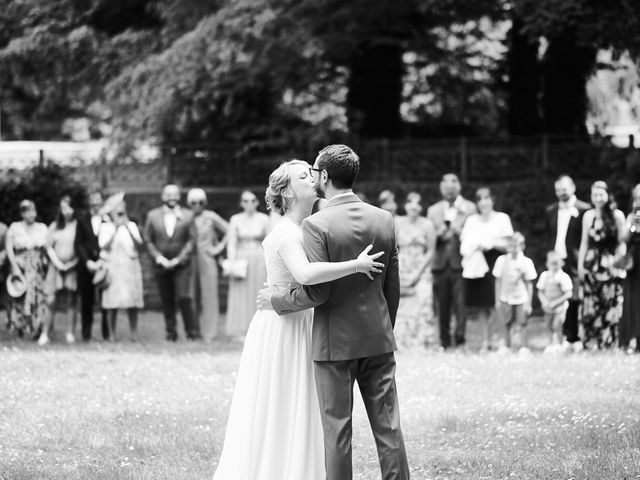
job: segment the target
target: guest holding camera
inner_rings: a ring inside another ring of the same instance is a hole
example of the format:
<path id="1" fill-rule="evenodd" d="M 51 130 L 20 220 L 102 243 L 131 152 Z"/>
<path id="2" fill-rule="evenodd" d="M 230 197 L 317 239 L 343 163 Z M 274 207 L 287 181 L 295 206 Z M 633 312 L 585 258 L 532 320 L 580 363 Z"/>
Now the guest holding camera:
<path id="1" fill-rule="evenodd" d="M 460 196 L 461 186 L 457 175 L 450 173 L 443 175 L 440 185 L 442 200 L 429 207 L 426 217 L 431 220 L 435 228 L 437 240 L 432 264 L 433 280 L 433 287 L 439 321 L 440 338 L 441 346 L 446 349 L 452 346 L 461 346 L 465 344 L 466 322 L 464 307 L 464 291 L 460 250 L 460 235 L 468 216 L 476 212 L 476 205 Z M 456 320 L 453 342 L 451 336 L 451 318 L 452 308 L 455 314 Z"/>
<path id="2" fill-rule="evenodd" d="M 138 322 L 138 310 L 144 307 L 142 270 L 139 258 L 139 250 L 144 243 L 137 225 L 128 218 L 123 194 L 117 194 L 106 200 L 103 212 L 109 214 L 111 222 L 104 225 L 99 236 L 99 243 L 102 250 L 101 257 L 104 261 L 106 270 L 102 287 L 102 308 L 107 311 L 109 330 L 109 341 L 117 342 L 116 329 L 118 310 L 123 309 L 127 311 L 130 330 L 130 341 L 138 342 L 137 326 Z"/>

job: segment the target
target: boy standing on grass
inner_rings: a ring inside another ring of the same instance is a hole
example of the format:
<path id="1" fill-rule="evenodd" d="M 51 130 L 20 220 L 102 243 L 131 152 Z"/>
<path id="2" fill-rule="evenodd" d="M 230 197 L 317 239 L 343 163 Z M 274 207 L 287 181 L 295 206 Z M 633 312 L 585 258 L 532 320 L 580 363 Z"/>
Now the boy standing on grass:
<path id="1" fill-rule="evenodd" d="M 496 309 L 505 325 L 505 345 L 502 349 L 509 349 L 511 345 L 511 328 L 515 325 L 521 326 L 521 344 L 520 353 L 529 353 L 526 332 L 527 317 L 532 313 L 533 281 L 538 277 L 532 260 L 524 255 L 525 240 L 523 235 L 518 231 L 507 238 L 507 253 L 497 258 L 492 274 L 495 278 L 496 304 Z"/>
<path id="2" fill-rule="evenodd" d="M 573 284 L 570 276 L 562 270 L 564 262 L 560 254 L 554 251 L 548 251 L 547 256 L 546 265 L 547 271 L 542 272 L 537 283 L 538 297 L 544 312 L 545 323 L 548 327 L 551 334 L 550 343 L 545 349 L 545 353 L 559 352 L 565 346 L 571 346 L 567 341 L 563 342 L 563 327 L 570 300 L 573 294 Z"/>

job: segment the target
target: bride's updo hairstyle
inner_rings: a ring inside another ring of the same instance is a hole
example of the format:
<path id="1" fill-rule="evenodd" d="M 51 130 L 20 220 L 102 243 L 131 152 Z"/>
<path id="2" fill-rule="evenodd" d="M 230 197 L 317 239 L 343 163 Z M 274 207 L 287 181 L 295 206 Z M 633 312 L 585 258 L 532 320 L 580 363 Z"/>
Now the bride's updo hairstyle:
<path id="1" fill-rule="evenodd" d="M 295 198 L 293 194 L 289 188 L 290 184 L 290 166 L 298 164 L 307 165 L 307 162 L 295 159 L 283 163 L 269 175 L 269 183 L 265 195 L 265 199 L 268 209 L 276 212 L 281 215 L 283 215 L 290 210 L 292 204 Z"/>

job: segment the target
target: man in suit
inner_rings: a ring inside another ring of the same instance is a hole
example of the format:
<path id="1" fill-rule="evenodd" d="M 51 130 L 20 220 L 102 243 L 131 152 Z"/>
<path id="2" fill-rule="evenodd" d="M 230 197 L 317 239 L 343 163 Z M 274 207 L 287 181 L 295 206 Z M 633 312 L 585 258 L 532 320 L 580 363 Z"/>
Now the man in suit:
<path id="1" fill-rule="evenodd" d="M 201 338 L 194 311 L 190 286 L 192 270 L 190 258 L 195 244 L 195 229 L 192 212 L 181 208 L 179 204 L 180 198 L 180 190 L 178 186 L 169 184 L 162 189 L 162 206 L 148 212 L 144 232 L 145 241 L 149 252 L 154 262 L 154 272 L 161 299 L 166 328 L 166 340 L 175 342 L 178 338 L 176 326 L 176 302 L 181 312 L 187 339 L 193 340 Z"/>
<path id="2" fill-rule="evenodd" d="M 315 161 L 312 171 L 317 193 L 328 200 L 325 207 L 305 220 L 302 225 L 304 247 L 310 261 L 336 262 L 354 259 L 367 244 L 374 244 L 374 251 L 384 251 L 385 255 L 379 260 L 386 265 L 384 271 L 372 281 L 361 275 L 354 275 L 332 282 L 311 286 L 302 286 L 286 292 L 260 291 L 259 306 L 263 308 L 272 306 L 277 313 L 283 315 L 315 307 L 312 346 L 316 384 L 324 433 L 326 476 L 327 480 L 351 480 L 352 474 L 351 441 L 352 435 L 351 422 L 354 382 L 357 380 L 376 442 L 383 480 L 408 479 L 409 473 L 399 415 L 395 376 L 395 341 L 393 330 L 399 299 L 398 261 L 393 218 L 389 213 L 361 201 L 352 190 L 359 168 L 359 157 L 346 145 L 330 145 L 321 151 Z"/>
<path id="3" fill-rule="evenodd" d="M 77 217 L 77 227 L 74 247 L 79 260 L 77 267 L 78 289 L 81 305 L 81 332 L 83 341 L 91 341 L 94 306 L 100 301 L 93 283 L 93 275 L 98 268 L 100 261 L 99 257 L 100 251 L 98 240 L 98 236 L 104 222 L 109 220 L 99 213 L 103 203 L 102 193 L 97 189 L 91 189 L 88 194 L 89 206 L 89 212 L 78 212 Z M 102 336 L 104 340 L 109 340 L 109 331 L 105 310 L 101 310 L 102 314 Z"/>
<path id="4" fill-rule="evenodd" d="M 577 264 L 578 252 L 580 247 L 582 232 L 582 219 L 584 212 L 590 209 L 591 205 L 578 199 L 575 194 L 575 185 L 570 176 L 562 175 L 554 182 L 555 192 L 558 202 L 547 207 L 546 211 L 547 227 L 549 234 L 549 249 L 554 250 L 565 260 L 563 269 L 571 278 L 574 285 L 574 296 L 569 302 L 569 307 L 566 314 L 563 332 L 568 342 L 574 343 L 579 341 L 579 333 L 578 314 L 580 301 L 577 293 L 578 279 Z"/>
<path id="5" fill-rule="evenodd" d="M 434 224 L 437 236 L 436 247 L 432 265 L 434 294 L 438 314 L 441 346 L 446 349 L 452 346 L 463 346 L 466 341 L 466 321 L 464 309 L 464 295 L 460 249 L 460 235 L 463 226 L 468 216 L 476 211 L 475 204 L 465 199 L 460 195 L 461 185 L 458 176 L 452 173 L 447 173 L 441 178 L 440 187 L 442 200 L 429 207 L 426 215 Z M 456 319 L 453 342 L 451 336 L 451 314 L 453 308 Z"/>

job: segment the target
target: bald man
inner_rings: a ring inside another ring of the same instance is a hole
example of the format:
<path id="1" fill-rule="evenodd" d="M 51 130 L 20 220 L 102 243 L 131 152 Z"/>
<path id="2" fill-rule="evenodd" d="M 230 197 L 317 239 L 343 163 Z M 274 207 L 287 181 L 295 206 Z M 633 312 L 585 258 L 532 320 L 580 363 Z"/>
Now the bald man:
<path id="1" fill-rule="evenodd" d="M 461 186 L 458 176 L 452 173 L 447 173 L 441 178 L 440 187 L 442 200 L 429 207 L 427 216 L 433 223 L 436 229 L 437 239 L 432 267 L 433 277 L 433 287 L 439 324 L 441 346 L 445 349 L 455 346 L 464 346 L 466 342 L 466 321 L 464 307 L 464 297 L 460 248 L 460 235 L 463 226 L 469 215 L 476 212 L 475 204 L 461 197 Z M 451 334 L 451 316 L 452 310 L 456 318 L 453 340 Z"/>
<path id="2" fill-rule="evenodd" d="M 199 326 L 195 318 L 190 286 L 192 271 L 191 257 L 195 243 L 195 230 L 192 211 L 181 209 L 179 204 L 181 191 L 177 185 L 169 184 L 163 188 L 161 197 L 163 205 L 149 212 L 147 218 L 144 231 L 145 242 L 154 263 L 154 273 L 161 299 L 166 328 L 166 340 L 175 342 L 178 338 L 176 323 L 176 306 L 180 309 L 187 339 L 194 340 L 200 338 Z"/>

